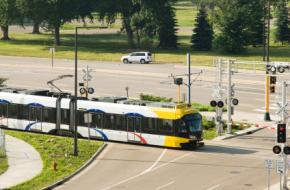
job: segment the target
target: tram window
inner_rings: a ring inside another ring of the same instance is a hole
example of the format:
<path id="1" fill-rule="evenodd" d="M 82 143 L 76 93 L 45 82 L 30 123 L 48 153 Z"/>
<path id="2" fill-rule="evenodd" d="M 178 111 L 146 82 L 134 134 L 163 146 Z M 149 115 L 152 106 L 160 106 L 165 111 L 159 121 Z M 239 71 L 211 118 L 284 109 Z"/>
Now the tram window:
<path id="1" fill-rule="evenodd" d="M 127 121 L 128 129 L 126 130 L 131 131 L 135 131 L 134 128 L 134 117 L 127 117 Z"/>
<path id="2" fill-rule="evenodd" d="M 8 113 L 8 117 L 11 118 L 15 118 L 16 120 L 18 113 L 18 105 L 16 104 L 9 104 L 8 107 L 9 112 Z"/>
<path id="3" fill-rule="evenodd" d="M 111 114 L 107 114 L 106 116 L 105 114 L 105 127 L 103 128 L 110 129 L 114 129 L 115 121 L 115 116 Z"/>
<path id="4" fill-rule="evenodd" d="M 25 105 L 23 105 L 19 104 L 18 107 L 18 119 L 29 120 L 29 106 Z"/>
<path id="5" fill-rule="evenodd" d="M 173 134 L 173 121 L 168 119 L 163 119 L 165 120 L 159 120 L 161 125 L 157 125 L 159 126 L 159 131 L 164 134 Z"/>
<path id="6" fill-rule="evenodd" d="M 78 123 L 78 125 L 81 126 L 87 126 L 84 122 L 84 112 L 82 111 L 78 111 L 77 114 L 78 121 L 77 119 Z"/>
<path id="7" fill-rule="evenodd" d="M 176 135 L 177 136 L 184 137 L 188 137 L 188 132 L 185 122 L 184 122 L 181 120 L 176 120 L 175 123 L 176 133 L 175 131 Z"/>
<path id="8" fill-rule="evenodd" d="M 43 108 L 41 107 L 30 107 L 30 120 L 33 121 L 43 121 L 43 115 L 42 117 L 43 112 Z"/>
<path id="9" fill-rule="evenodd" d="M 61 123 L 64 124 L 69 125 L 70 123 L 70 110 L 62 109 L 61 112 Z"/>
<path id="10" fill-rule="evenodd" d="M 162 120 L 158 119 L 158 125 L 159 133 L 162 134 L 172 135 L 173 133 L 173 120 L 165 120 L 167 119 Z"/>
<path id="11" fill-rule="evenodd" d="M 96 113 L 98 114 L 93 113 L 92 116 L 92 126 L 99 128 L 103 128 L 103 113 Z"/>
<path id="12" fill-rule="evenodd" d="M 43 121 L 46 122 L 51 123 L 55 123 L 56 121 L 56 109 L 52 108 L 44 108 L 43 111 Z"/>
<path id="13" fill-rule="evenodd" d="M 116 115 L 116 129 L 119 130 L 126 130 L 126 126 L 125 117 L 124 115 Z"/>
<path id="14" fill-rule="evenodd" d="M 143 125 L 142 123 L 142 132 L 152 134 L 156 133 L 156 119 L 150 118 L 143 118 L 142 121 Z"/>
<path id="15" fill-rule="evenodd" d="M 7 117 L 7 113 L 8 109 L 7 111 L 8 105 L 6 104 L 0 104 L 0 118 L 3 117 Z"/>
<path id="16" fill-rule="evenodd" d="M 141 132 L 142 120 L 142 118 L 140 117 L 136 117 L 135 120 L 135 132 Z"/>

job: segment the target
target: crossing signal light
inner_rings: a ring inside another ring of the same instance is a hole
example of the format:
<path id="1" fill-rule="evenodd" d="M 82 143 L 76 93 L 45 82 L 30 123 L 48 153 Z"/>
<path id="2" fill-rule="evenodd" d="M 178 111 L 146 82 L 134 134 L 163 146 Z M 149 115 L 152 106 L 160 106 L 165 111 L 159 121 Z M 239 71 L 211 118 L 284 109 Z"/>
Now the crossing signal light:
<path id="1" fill-rule="evenodd" d="M 276 144 L 273 148 L 273 152 L 276 154 L 280 154 L 281 152 L 281 147 L 277 145 Z"/>
<path id="2" fill-rule="evenodd" d="M 223 101 L 218 101 L 217 104 L 218 107 L 220 108 L 224 107 L 224 105 Z"/>
<path id="3" fill-rule="evenodd" d="M 220 108 L 224 107 L 224 102 L 222 101 L 218 101 L 212 100 L 210 103 L 211 107 L 216 107 L 216 106 Z"/>
<path id="4" fill-rule="evenodd" d="M 283 150 L 284 154 L 289 155 L 290 153 L 290 147 L 286 146 L 283 148 Z"/>
<path id="5" fill-rule="evenodd" d="M 280 143 L 285 143 L 286 141 L 286 124 L 278 124 L 277 127 L 277 142 Z"/>
<path id="6" fill-rule="evenodd" d="M 212 107 L 216 107 L 217 106 L 217 102 L 214 100 L 213 99 L 210 103 L 211 108 Z"/>

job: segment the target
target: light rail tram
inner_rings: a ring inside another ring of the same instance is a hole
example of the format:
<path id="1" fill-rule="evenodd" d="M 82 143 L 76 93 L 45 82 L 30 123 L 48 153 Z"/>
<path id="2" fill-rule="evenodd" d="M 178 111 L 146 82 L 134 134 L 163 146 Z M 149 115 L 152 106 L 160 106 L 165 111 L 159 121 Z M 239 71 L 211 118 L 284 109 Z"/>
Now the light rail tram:
<path id="1" fill-rule="evenodd" d="M 184 104 L 156 102 L 129 99 L 124 97 L 106 97 L 102 98 L 93 98 L 90 100 L 78 98 L 77 103 L 77 108 L 76 119 L 79 137 L 97 139 L 107 141 L 117 141 L 176 148 L 193 148 L 203 145 L 202 138 L 202 116 L 194 109 Z M 73 107 L 74 105 L 73 96 L 67 93 L 54 93 L 47 90 L 29 90 L 4 87 L 0 89 L 0 124 L 1 128 L 13 129 L 61 135 L 72 135 L 74 131 L 72 124 L 73 122 Z M 92 122 L 89 127 L 84 120 L 84 113 L 92 113 Z"/>

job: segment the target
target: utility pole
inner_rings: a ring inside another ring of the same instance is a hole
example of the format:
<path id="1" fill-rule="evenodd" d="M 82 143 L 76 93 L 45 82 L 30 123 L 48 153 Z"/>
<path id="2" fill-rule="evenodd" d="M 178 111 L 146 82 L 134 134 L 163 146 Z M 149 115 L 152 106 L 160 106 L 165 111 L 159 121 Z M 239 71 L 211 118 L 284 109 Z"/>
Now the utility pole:
<path id="1" fill-rule="evenodd" d="M 217 64 L 218 70 L 218 74 L 217 85 L 218 93 L 220 97 L 221 100 L 222 98 L 222 78 L 223 72 L 222 61 L 220 58 L 218 61 L 218 66 Z M 221 135 L 223 132 L 222 115 L 223 113 L 222 109 L 224 109 L 217 106 L 216 109 L 216 116 L 217 130 L 216 130 L 218 135 Z"/>
<path id="2" fill-rule="evenodd" d="M 76 120 L 77 114 L 77 100 L 78 92 L 77 94 L 78 82 L 77 76 L 78 72 L 77 73 L 78 65 L 78 46 L 78 27 L 76 27 L 75 30 L 75 74 L 74 97 L 74 109 L 73 116 L 74 136 L 74 156 L 78 156 L 78 139 L 77 124 Z"/>
<path id="3" fill-rule="evenodd" d="M 267 13 L 268 13 L 267 24 L 267 31 L 265 28 L 265 34 L 268 34 L 266 39 L 266 35 L 264 35 L 264 54 L 263 59 L 265 62 L 265 55 L 266 57 L 266 70 L 265 87 L 265 111 L 264 120 L 267 121 L 271 121 L 270 117 L 269 106 L 269 90 L 270 82 L 268 68 L 267 70 L 270 60 L 269 56 L 269 52 L 270 34 L 270 20 L 271 12 L 270 14 L 271 8 L 270 0 L 268 0 Z M 263 24 L 266 25 L 266 23 Z M 265 43 L 266 41 L 266 45 Z"/>
<path id="4" fill-rule="evenodd" d="M 232 125 L 231 127 L 232 123 L 231 118 L 232 113 L 230 112 L 232 112 L 231 108 L 232 110 L 232 103 L 231 105 L 232 99 L 232 84 L 231 80 L 232 74 L 231 67 L 233 63 L 233 61 L 232 60 L 228 60 L 228 65 L 227 69 L 228 79 L 227 96 L 227 133 L 230 134 L 232 133 Z"/>
<path id="5" fill-rule="evenodd" d="M 188 106 L 192 105 L 191 104 L 191 63 L 190 56 L 190 52 L 188 49 L 187 57 L 188 73 Z"/>

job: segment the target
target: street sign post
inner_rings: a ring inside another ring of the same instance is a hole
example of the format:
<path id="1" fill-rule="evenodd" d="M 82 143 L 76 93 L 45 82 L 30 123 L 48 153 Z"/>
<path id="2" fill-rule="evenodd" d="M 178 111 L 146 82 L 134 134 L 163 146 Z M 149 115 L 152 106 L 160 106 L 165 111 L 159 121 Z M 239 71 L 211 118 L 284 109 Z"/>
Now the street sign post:
<path id="1" fill-rule="evenodd" d="M 274 170 L 274 161 L 272 160 L 266 159 L 265 162 L 265 167 L 267 168 L 268 172 L 268 190 L 270 190 L 270 173 L 273 168 Z"/>

